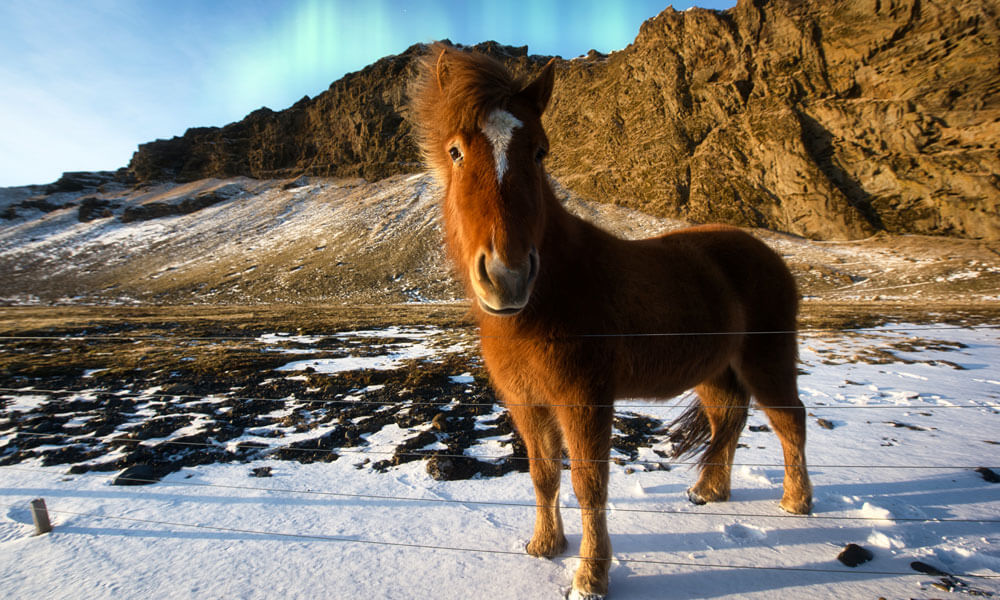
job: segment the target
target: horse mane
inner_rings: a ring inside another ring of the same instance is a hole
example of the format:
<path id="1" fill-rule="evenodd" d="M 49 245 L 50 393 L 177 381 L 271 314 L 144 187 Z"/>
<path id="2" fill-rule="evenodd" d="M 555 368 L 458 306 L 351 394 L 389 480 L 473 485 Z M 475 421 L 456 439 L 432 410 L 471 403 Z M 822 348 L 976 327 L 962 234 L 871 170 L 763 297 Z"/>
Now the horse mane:
<path id="1" fill-rule="evenodd" d="M 525 86 L 523 79 L 513 77 L 502 63 L 488 56 L 458 49 L 440 42 L 431 45 L 429 51 L 418 63 L 418 75 L 409 90 L 411 112 L 416 130 L 418 144 L 425 163 L 432 169 L 439 180 L 443 183 L 451 163 L 444 149 L 450 138 L 458 132 L 480 129 L 487 116 L 494 110 L 506 107 L 510 99 Z"/>

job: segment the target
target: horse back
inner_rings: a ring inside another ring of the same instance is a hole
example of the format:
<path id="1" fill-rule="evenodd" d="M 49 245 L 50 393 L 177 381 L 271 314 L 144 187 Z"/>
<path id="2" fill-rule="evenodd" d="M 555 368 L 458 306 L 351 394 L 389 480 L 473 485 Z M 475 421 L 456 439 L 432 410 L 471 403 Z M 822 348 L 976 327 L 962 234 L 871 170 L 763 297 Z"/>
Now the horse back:
<path id="1" fill-rule="evenodd" d="M 743 230 L 723 225 L 703 225 L 680 230 L 655 238 L 669 252 L 678 246 L 682 246 L 700 255 L 718 271 L 736 301 L 741 305 L 748 331 L 789 331 L 795 329 L 799 295 L 794 278 L 782 257 L 760 240 Z"/>
<path id="2" fill-rule="evenodd" d="M 656 238 L 624 243 L 623 249 L 633 256 L 631 267 L 619 277 L 631 294 L 623 294 L 621 318 L 633 320 L 622 327 L 622 331 L 660 334 L 621 337 L 614 353 L 618 358 L 616 377 L 619 396 L 646 395 L 669 397 L 715 375 L 734 363 L 739 363 L 744 352 L 771 352 L 770 346 L 780 347 L 782 356 L 795 354 L 794 334 L 798 300 L 795 281 L 781 257 L 755 237 L 739 229 L 721 226 L 700 226 L 674 232 Z M 787 332 L 773 335 L 749 335 L 745 332 Z"/>

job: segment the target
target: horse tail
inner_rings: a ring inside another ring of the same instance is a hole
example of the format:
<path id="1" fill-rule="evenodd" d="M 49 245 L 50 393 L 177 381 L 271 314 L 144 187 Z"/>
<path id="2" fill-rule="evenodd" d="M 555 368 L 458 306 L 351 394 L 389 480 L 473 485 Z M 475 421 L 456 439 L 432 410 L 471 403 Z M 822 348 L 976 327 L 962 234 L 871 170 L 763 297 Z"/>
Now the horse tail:
<path id="1" fill-rule="evenodd" d="M 699 462 L 704 465 L 707 460 L 731 462 L 736 442 L 746 423 L 748 413 L 749 397 L 733 372 L 729 370 L 713 381 L 697 387 L 699 400 L 694 402 L 668 427 L 668 439 L 671 443 L 674 458 L 700 453 Z"/>
<path id="2" fill-rule="evenodd" d="M 673 458 L 677 459 L 694 454 L 708 446 L 712 436 L 710 422 L 700 402 L 695 401 L 678 417 L 668 425 L 668 439 L 671 444 L 671 450 Z"/>

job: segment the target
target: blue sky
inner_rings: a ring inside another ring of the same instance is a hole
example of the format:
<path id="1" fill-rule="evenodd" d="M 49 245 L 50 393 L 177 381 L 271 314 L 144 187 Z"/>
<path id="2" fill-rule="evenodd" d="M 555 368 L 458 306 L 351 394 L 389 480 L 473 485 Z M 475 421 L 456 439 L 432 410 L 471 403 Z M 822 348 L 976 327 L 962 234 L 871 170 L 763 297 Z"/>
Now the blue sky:
<path id="1" fill-rule="evenodd" d="M 3 0 L 0 4 L 0 186 L 46 183 L 71 170 L 109 170 L 125 166 L 139 143 L 182 134 L 190 126 L 223 126 L 264 105 L 279 111 L 305 95 L 316 96 L 345 73 L 359 69 L 385 55 L 398 53 L 415 43 L 447 38 L 466 45 L 491 39 L 510 45 L 529 45 L 529 52 L 574 57 L 594 48 L 604 52 L 621 49 L 633 40 L 641 23 L 665 8 L 671 0 L 472 1 L 418 0 Z M 678 11 L 693 5 L 722 10 L 735 5 L 735 0 L 672 1 Z"/>

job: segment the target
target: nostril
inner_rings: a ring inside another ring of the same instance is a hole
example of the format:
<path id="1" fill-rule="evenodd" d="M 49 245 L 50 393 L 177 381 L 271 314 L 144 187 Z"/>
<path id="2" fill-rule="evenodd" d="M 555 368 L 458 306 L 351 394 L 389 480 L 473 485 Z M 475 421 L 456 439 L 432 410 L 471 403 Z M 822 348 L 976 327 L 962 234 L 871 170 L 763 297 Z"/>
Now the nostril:
<path id="1" fill-rule="evenodd" d="M 489 284 L 491 281 L 488 271 L 486 253 L 482 251 L 479 255 L 477 262 L 476 269 L 477 275 L 481 284 Z"/>
<path id="2" fill-rule="evenodd" d="M 528 280 L 529 282 L 534 280 L 538 273 L 539 267 L 539 260 L 538 253 L 536 248 L 532 247 L 531 251 L 529 253 L 529 271 Z"/>

